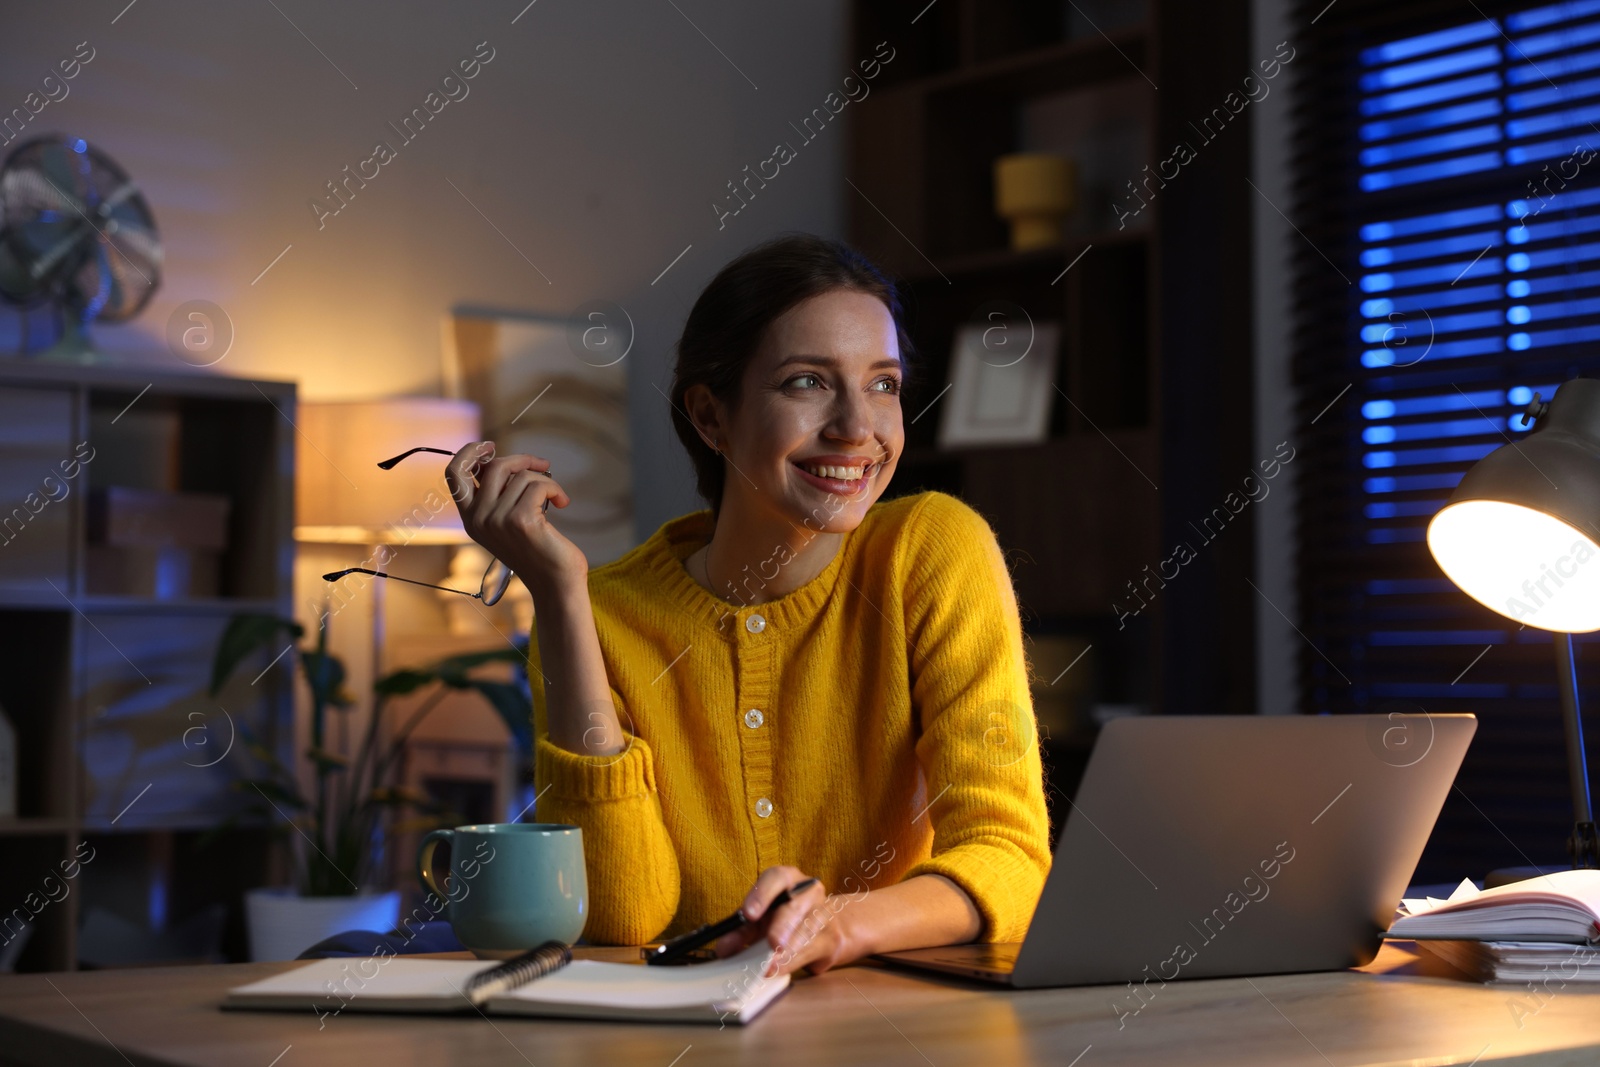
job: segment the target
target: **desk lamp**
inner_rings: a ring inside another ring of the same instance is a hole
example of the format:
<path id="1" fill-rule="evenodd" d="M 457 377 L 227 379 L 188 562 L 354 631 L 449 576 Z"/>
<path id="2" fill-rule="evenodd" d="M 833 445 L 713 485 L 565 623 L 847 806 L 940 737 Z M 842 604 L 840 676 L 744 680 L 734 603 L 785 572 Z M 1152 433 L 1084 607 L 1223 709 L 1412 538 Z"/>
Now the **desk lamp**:
<path id="1" fill-rule="evenodd" d="M 1446 504 L 1431 520 L 1427 533 L 1428 546 L 1441 569 L 1464 592 L 1483 605 L 1517 622 L 1553 633 L 1574 816 L 1568 851 L 1573 867 L 1600 867 L 1600 852 L 1591 805 L 1571 634 L 1600 630 L 1600 381 L 1578 378 L 1562 384 L 1548 403 L 1536 394 L 1521 418 L 1534 429 L 1527 437 L 1496 449 L 1468 470 Z"/>

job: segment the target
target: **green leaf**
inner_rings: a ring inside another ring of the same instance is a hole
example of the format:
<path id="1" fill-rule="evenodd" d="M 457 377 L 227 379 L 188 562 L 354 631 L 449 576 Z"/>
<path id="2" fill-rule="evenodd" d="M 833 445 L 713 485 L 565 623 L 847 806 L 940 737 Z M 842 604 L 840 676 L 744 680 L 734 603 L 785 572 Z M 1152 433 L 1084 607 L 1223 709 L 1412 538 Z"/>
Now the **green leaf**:
<path id="1" fill-rule="evenodd" d="M 253 756 L 269 770 L 273 776 L 281 780 L 293 780 L 292 772 L 281 762 L 276 751 L 267 746 L 248 725 L 241 723 L 237 727 L 239 737 L 244 741 L 244 751 Z"/>
<path id="2" fill-rule="evenodd" d="M 486 698 L 505 723 L 519 749 L 524 754 L 531 753 L 533 747 L 532 730 L 532 706 L 520 686 L 511 683 L 471 680 L 467 687 L 477 691 Z"/>
<path id="3" fill-rule="evenodd" d="M 230 619 L 214 655 L 209 693 L 215 696 L 242 662 L 263 646 L 272 644 L 280 631 L 288 632 L 296 641 L 304 634 L 303 626 L 291 620 L 261 614 L 238 614 Z"/>
<path id="4" fill-rule="evenodd" d="M 404 695 L 437 681 L 434 673 L 417 670 L 405 669 L 393 673 L 379 680 L 374 687 L 375 693 L 381 696 Z"/>
<path id="5" fill-rule="evenodd" d="M 466 672 L 477 667 L 492 663 L 509 663 L 525 666 L 527 661 L 527 652 L 514 648 L 508 648 L 468 653 L 445 658 L 434 665 L 433 671 L 442 677 L 447 676 L 464 678 Z"/>
<path id="6" fill-rule="evenodd" d="M 306 750 L 305 756 L 316 766 L 319 775 L 334 770 L 343 770 L 348 769 L 350 762 L 348 758 L 333 752 L 313 747 Z"/>
<path id="7" fill-rule="evenodd" d="M 441 682 L 455 689 L 467 689 L 473 687 L 474 681 L 469 672 L 478 667 L 495 662 L 507 662 L 525 667 L 527 658 L 510 649 L 499 652 L 470 654 L 451 658 L 436 664 L 433 669 Z"/>
<path id="8" fill-rule="evenodd" d="M 314 650 L 301 652 L 301 659 L 308 683 L 312 690 L 314 698 L 325 704 L 344 707 L 352 704 L 353 700 L 343 688 L 346 678 L 346 672 L 343 664 L 337 657 Z"/>
<path id="9" fill-rule="evenodd" d="M 277 779 L 265 778 L 261 779 L 241 779 L 233 783 L 234 788 L 253 796 L 263 796 L 270 802 L 262 811 L 271 810 L 271 804 L 275 803 L 299 811 L 307 809 L 310 805 L 293 787 Z"/>

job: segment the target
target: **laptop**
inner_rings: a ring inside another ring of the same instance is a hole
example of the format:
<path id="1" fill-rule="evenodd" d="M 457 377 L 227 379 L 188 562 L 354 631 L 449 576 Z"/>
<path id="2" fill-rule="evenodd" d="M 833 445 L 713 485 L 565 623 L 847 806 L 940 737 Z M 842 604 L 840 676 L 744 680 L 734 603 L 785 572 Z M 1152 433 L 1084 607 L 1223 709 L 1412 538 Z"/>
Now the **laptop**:
<path id="1" fill-rule="evenodd" d="M 1019 988 L 1136 983 L 1192 978 L 1335 970 L 1367 964 L 1375 956 L 1446 798 L 1478 723 L 1470 713 L 1318 716 L 1153 716 L 1115 719 L 1102 729 L 1059 837 L 1052 865 L 1024 941 L 897 951 L 874 957 L 897 965 L 937 971 Z"/>

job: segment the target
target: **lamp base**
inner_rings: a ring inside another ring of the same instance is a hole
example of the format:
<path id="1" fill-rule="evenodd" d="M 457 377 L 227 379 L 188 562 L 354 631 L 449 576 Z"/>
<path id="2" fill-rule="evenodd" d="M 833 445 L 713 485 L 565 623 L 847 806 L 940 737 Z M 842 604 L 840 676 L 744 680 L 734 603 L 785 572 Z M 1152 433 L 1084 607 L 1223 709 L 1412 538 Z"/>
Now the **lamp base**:
<path id="1" fill-rule="evenodd" d="M 1544 875 L 1572 869 L 1570 863 L 1558 863 L 1542 866 L 1521 866 L 1498 868 L 1489 872 L 1484 879 L 1483 888 L 1488 889 Z"/>

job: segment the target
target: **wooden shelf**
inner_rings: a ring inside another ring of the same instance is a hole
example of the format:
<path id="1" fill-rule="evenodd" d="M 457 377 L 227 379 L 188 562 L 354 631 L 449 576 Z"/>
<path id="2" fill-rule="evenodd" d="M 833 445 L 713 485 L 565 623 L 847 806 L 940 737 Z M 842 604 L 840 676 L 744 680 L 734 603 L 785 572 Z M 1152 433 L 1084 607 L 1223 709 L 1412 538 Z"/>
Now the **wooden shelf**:
<path id="1" fill-rule="evenodd" d="M 259 598 L 166 598 L 96 594 L 70 595 L 70 590 L 62 589 L 66 596 L 53 592 L 25 591 L 0 595 L 0 610 L 61 611 L 81 610 L 87 612 L 114 614 L 141 614 L 154 615 L 259 613 L 276 614 L 282 606 L 278 600 Z"/>
<path id="2" fill-rule="evenodd" d="M 1084 250 L 1149 243 L 1152 237 L 1152 230 L 1147 224 L 1120 230 L 1105 230 L 1092 233 L 1068 236 L 1060 246 L 1019 252 L 1005 247 L 942 257 L 934 260 L 932 266 L 925 260 L 919 260 L 922 270 L 910 270 L 901 275 L 904 281 L 915 284 L 949 279 L 958 280 L 970 276 L 1035 270 L 1048 272 L 1052 266 L 1061 271 Z"/>
<path id="3" fill-rule="evenodd" d="M 16 836 L 27 836 L 74 833 L 80 828 L 75 821 L 63 818 L 24 817 L 12 819 L 0 818 L 0 838 Z"/>
<path id="4" fill-rule="evenodd" d="M 103 390 L 119 390 L 136 394 L 149 387 L 151 391 L 170 395 L 263 401 L 294 404 L 295 386 L 292 382 L 241 379 L 206 373 L 162 371 L 130 365 L 81 366 L 13 359 L 6 359 L 0 369 L 0 378 L 10 383 L 49 386 L 68 380 L 76 387 Z"/>
<path id="5" fill-rule="evenodd" d="M 114 822 L 115 813 L 109 818 L 88 818 L 74 825 L 76 833 L 109 836 L 135 836 L 152 832 L 169 833 L 200 832 L 214 829 L 219 822 L 215 814 L 191 813 L 175 815 L 162 814 L 144 820 L 139 817 L 139 809 L 136 804 L 126 815 Z M 273 826 L 272 820 L 244 813 L 236 813 L 230 825 L 230 830 L 263 829 Z"/>
<path id="6" fill-rule="evenodd" d="M 281 668 L 252 683 L 273 658 L 269 649 L 242 666 L 215 700 L 209 692 L 211 660 L 229 617 L 242 611 L 285 616 L 291 612 L 295 388 L 290 384 L 122 367 L 88 367 L 0 361 L 0 500 L 36 500 L 27 511 L 0 513 L 9 523 L 0 533 L 0 641 L 16 668 L 0 672 L 0 705 L 17 731 L 20 818 L 0 821 L 8 862 L 0 873 L 0 912 L 39 891 L 40 879 L 73 865 L 76 851 L 92 835 L 96 859 L 80 864 L 71 895 L 50 906 L 17 964 L 21 970 L 69 970 L 78 964 L 77 934 L 85 909 L 145 898 L 151 907 L 172 907 L 174 920 L 216 903 L 233 904 L 271 853 L 259 828 L 246 838 L 226 834 L 223 861 L 172 845 L 246 812 L 247 798 L 231 787 L 238 773 L 234 760 L 219 759 L 229 726 L 281 750 L 292 729 L 291 683 Z M 230 510 L 225 545 L 215 550 L 218 595 L 175 599 L 143 595 L 157 586 L 118 579 L 91 593 L 89 500 L 95 490 L 117 487 L 225 496 Z M 199 751 L 195 728 L 213 748 Z"/>
<path id="7" fill-rule="evenodd" d="M 957 494 L 987 517 L 1006 554 L 1026 626 L 1093 639 L 1094 657 L 1110 663 L 1096 700 L 1215 714 L 1253 710 L 1254 650 L 1233 635 L 1251 632 L 1258 607 L 1247 582 L 1255 545 L 1247 528 L 1130 618 L 1129 587 L 1161 560 L 1187 522 L 1209 513 L 1256 451 L 1251 420 L 1215 418 L 1248 398 L 1252 379 L 1248 242 L 1228 237 L 1250 232 L 1249 139 L 1228 135 L 1129 217 L 1126 187 L 1188 137 L 1195 100 L 1220 101 L 1252 66 L 1249 6 L 1241 0 L 1199 5 L 1160 0 L 1125 8 L 1120 30 L 1093 14 L 1109 35 L 1086 34 L 1084 11 L 1017 0 L 952 0 L 926 12 L 909 32 L 900 9 L 886 0 L 855 0 L 856 45 L 864 54 L 889 37 L 901 51 L 870 99 L 859 102 L 851 130 L 846 195 L 851 242 L 899 279 L 913 356 L 905 392 L 906 448 L 891 493 L 931 489 Z M 1061 326 L 1048 439 L 1037 445 L 941 450 L 937 430 L 949 410 L 952 348 L 959 330 L 997 309 Z M 994 163 L 1016 152 L 1053 152 L 1075 161 L 1079 196 L 1067 225 L 1079 228 L 1056 248 L 1020 253 L 1008 249 L 1009 227 L 995 212 Z"/>
<path id="8" fill-rule="evenodd" d="M 1016 96 L 1040 95 L 1130 78 L 1144 82 L 1149 30 L 1140 26 L 1100 36 L 1065 41 L 899 83 L 893 91 L 917 90 L 930 93 L 957 90 Z"/>
<path id="9" fill-rule="evenodd" d="M 282 606 L 279 601 L 259 598 L 225 598 L 169 599 L 149 597 L 86 594 L 76 598 L 72 604 L 85 611 L 120 614 L 131 613 L 146 615 L 181 614 L 216 614 L 231 615 L 239 613 L 278 614 Z"/>

